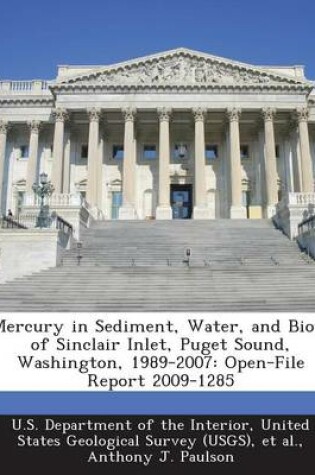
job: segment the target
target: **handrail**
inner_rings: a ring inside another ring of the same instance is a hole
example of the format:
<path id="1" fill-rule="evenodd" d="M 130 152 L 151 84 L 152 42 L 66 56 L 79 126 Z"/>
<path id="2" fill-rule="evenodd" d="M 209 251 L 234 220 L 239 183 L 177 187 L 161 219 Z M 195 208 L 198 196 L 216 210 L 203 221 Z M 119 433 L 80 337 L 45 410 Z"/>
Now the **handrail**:
<path id="1" fill-rule="evenodd" d="M 14 219 L 14 217 L 8 216 L 2 216 L 0 220 L 0 228 L 5 229 L 27 229 L 27 226 L 19 222 L 19 219 Z"/>
<path id="2" fill-rule="evenodd" d="M 37 215 L 33 214 L 23 215 L 22 216 L 18 215 L 17 218 L 12 217 L 8 216 L 4 216 L 0 218 L 0 228 L 5 229 L 15 228 L 16 229 L 24 229 L 35 228 L 37 224 Z M 73 226 L 67 221 L 60 216 L 56 214 L 52 213 L 51 220 L 52 227 L 62 231 L 66 234 L 73 234 Z"/>
<path id="3" fill-rule="evenodd" d="M 315 215 L 311 215 L 311 216 L 302 221 L 298 226 L 298 232 L 299 234 L 303 234 L 306 232 L 310 231 L 310 230 L 315 228 Z"/>
<path id="4" fill-rule="evenodd" d="M 58 215 L 56 215 L 56 229 L 61 230 L 65 233 L 70 234 L 74 233 L 73 232 L 73 226 L 68 222 Z"/>

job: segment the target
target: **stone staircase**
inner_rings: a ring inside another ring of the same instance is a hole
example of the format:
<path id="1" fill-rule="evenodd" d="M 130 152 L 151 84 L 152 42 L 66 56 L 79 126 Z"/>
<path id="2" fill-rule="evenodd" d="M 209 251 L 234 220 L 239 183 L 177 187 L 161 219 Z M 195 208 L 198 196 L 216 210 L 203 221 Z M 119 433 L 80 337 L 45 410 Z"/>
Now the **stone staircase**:
<path id="1" fill-rule="evenodd" d="M 289 311 L 313 311 L 315 307 L 315 296 L 313 290 L 315 279 L 315 265 L 301 253 L 295 242 L 290 241 L 267 220 L 218 220 L 210 221 L 177 220 L 173 221 L 118 221 L 98 222 L 82 234 L 82 248 L 65 251 L 62 260 L 62 266 L 25 277 L 0 286 L 0 307 L 2 311 L 183 311 L 266 311 L 270 310 Z M 188 247 L 191 252 L 189 263 L 185 260 Z"/>

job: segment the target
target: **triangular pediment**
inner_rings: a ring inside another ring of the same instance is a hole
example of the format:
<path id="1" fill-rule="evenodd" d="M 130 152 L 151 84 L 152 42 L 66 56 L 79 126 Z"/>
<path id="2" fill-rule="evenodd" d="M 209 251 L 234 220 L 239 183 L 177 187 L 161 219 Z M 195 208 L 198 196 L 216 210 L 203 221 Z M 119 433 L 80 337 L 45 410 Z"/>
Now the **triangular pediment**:
<path id="1" fill-rule="evenodd" d="M 285 90 L 292 89 L 312 90 L 313 84 L 303 79 L 279 74 L 269 70 L 265 67 L 254 66 L 203 53 L 198 52 L 183 48 L 173 50 L 105 67 L 98 67 L 75 76 L 66 78 L 56 83 L 53 89 L 62 92 L 72 90 L 79 92 L 83 90 L 122 91 L 166 91 L 181 92 L 193 90 L 207 91 L 216 90 L 259 90 L 276 88 Z"/>

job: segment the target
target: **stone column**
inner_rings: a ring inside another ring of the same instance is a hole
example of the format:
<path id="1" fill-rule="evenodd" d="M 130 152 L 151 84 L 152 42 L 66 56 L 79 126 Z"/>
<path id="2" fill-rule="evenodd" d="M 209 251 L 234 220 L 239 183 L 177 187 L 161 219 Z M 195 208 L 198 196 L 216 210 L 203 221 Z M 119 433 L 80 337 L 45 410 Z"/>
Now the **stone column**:
<path id="1" fill-rule="evenodd" d="M 170 174 L 169 170 L 170 158 L 170 129 L 171 109 L 167 108 L 160 108 L 157 110 L 159 118 L 159 178 L 158 201 L 158 205 L 156 211 L 156 219 L 172 219 L 172 210 L 170 204 Z"/>
<path id="2" fill-rule="evenodd" d="M 33 195 L 32 186 L 37 181 L 38 159 L 38 155 L 39 133 L 41 125 L 41 122 L 35 120 L 30 122 L 29 121 L 30 132 L 29 153 L 29 157 L 27 169 L 26 190 L 27 195 Z"/>
<path id="3" fill-rule="evenodd" d="M 104 126 L 100 128 L 100 137 L 99 144 L 98 157 L 96 167 L 96 172 L 98 180 L 97 193 L 96 201 L 99 209 L 102 209 L 103 193 L 103 169 L 104 151 L 106 139 L 106 134 L 107 132 Z"/>
<path id="4" fill-rule="evenodd" d="M 242 178 L 241 167 L 240 144 L 239 121 L 241 110 L 236 108 L 227 109 L 227 115 L 229 123 L 229 154 L 230 174 L 229 172 L 230 180 L 230 218 L 235 219 L 246 219 L 246 210 L 244 206 L 242 206 Z"/>
<path id="5" fill-rule="evenodd" d="M 8 124 L 6 121 L 0 120 L 0 210 L 1 214 L 7 212 L 4 208 L 5 203 L 4 202 L 3 192 L 4 186 L 3 187 L 4 176 L 5 162 L 6 150 L 7 134 L 8 128 Z"/>
<path id="6" fill-rule="evenodd" d="M 298 125 L 300 146 L 301 160 L 302 189 L 303 192 L 308 193 L 314 191 L 314 186 L 313 169 L 311 156 L 309 139 L 308 122 L 309 110 L 305 107 L 296 109 L 296 116 Z"/>
<path id="7" fill-rule="evenodd" d="M 265 170 L 266 192 L 266 208 L 265 213 L 268 218 L 274 215 L 276 203 L 278 202 L 277 168 L 276 157 L 274 133 L 274 126 L 273 121 L 275 110 L 271 108 L 266 108 L 262 110 L 264 122 L 265 140 Z"/>
<path id="8" fill-rule="evenodd" d="M 99 147 L 99 124 L 101 113 L 99 109 L 93 108 L 88 110 L 89 120 L 89 131 L 88 154 L 88 168 L 87 191 L 87 201 L 92 207 L 96 207 L 97 197 L 97 192 L 98 178 L 97 167 Z"/>
<path id="9" fill-rule="evenodd" d="M 119 219 L 136 219 L 135 200 L 135 170 L 136 164 L 135 141 L 135 122 L 136 110 L 132 108 L 127 108 L 123 110 L 125 122 L 124 141 L 123 177 L 123 203 L 119 210 Z"/>
<path id="10" fill-rule="evenodd" d="M 70 192 L 70 174 L 71 148 L 72 130 L 69 130 L 65 135 L 64 159 L 63 164 L 63 193 L 65 194 L 69 194 Z"/>
<path id="11" fill-rule="evenodd" d="M 219 209 L 216 202 L 216 213 L 218 213 L 218 217 L 227 219 L 230 215 L 230 205 L 229 207 L 230 199 L 229 195 L 230 189 L 230 184 L 228 156 L 228 145 L 229 141 L 228 132 L 226 125 L 226 121 L 224 121 L 220 136 L 220 140 L 219 144 L 220 150 L 220 157 L 218 170 L 218 174 L 216 178 L 216 184 L 217 192 L 216 199 L 218 196 L 219 202 Z"/>
<path id="12" fill-rule="evenodd" d="M 302 192 L 302 179 L 300 149 L 300 141 L 298 135 L 297 126 L 297 122 L 294 114 L 290 119 L 288 125 L 288 133 L 291 152 L 292 172 L 292 177 L 293 185 L 292 192 Z"/>
<path id="13" fill-rule="evenodd" d="M 51 180 L 53 185 L 55 189 L 55 193 L 63 193 L 63 166 L 64 144 L 64 124 L 68 117 L 67 111 L 59 108 L 54 111 L 55 123 L 54 139 L 53 148 L 53 156 L 52 175 Z"/>
<path id="14" fill-rule="evenodd" d="M 206 110 L 201 108 L 197 108 L 193 110 L 195 123 L 195 174 L 194 195 L 195 199 L 193 215 L 193 219 L 206 219 L 213 218 L 216 210 L 211 210 L 207 207 L 206 186 L 206 179 L 205 140 L 205 122 Z"/>

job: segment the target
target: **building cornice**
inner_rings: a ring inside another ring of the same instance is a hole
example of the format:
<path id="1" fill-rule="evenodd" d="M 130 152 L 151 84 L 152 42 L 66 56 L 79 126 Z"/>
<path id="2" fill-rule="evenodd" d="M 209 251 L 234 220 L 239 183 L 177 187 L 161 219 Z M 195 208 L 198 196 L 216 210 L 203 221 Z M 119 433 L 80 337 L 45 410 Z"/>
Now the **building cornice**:
<path id="1" fill-rule="evenodd" d="M 32 96 L 27 97 L 15 96 L 12 95 L 8 96 L 0 97 L 0 106 L 21 107 L 44 107 L 42 106 L 49 107 L 53 107 L 55 102 L 53 97 L 51 95 L 46 97 L 40 96 L 42 97 L 38 97 Z"/>
<path id="2" fill-rule="evenodd" d="M 56 85 L 54 91 L 56 95 L 61 94 L 128 94 L 141 93 L 139 94 L 161 93 L 159 94 L 168 93 L 176 94 L 193 93 L 198 93 L 202 94 L 213 93 L 228 93 L 232 94 L 243 93 L 247 94 L 258 93 L 276 93 L 283 94 L 288 93 L 309 94 L 310 88 L 304 85 L 286 85 L 272 84 L 267 86 L 251 85 L 244 85 L 240 86 L 236 85 L 219 85 L 197 86 L 191 86 L 187 85 L 175 86 L 168 85 L 168 86 L 147 87 L 139 85 L 122 86 L 118 85 L 106 86 L 102 86 L 95 84 L 83 84 L 79 85 Z"/>

